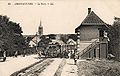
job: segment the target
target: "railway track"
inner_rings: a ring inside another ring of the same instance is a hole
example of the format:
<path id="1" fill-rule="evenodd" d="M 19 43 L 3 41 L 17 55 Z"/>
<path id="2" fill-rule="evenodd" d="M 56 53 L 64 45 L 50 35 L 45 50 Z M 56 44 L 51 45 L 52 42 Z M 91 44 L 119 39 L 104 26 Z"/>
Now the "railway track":
<path id="1" fill-rule="evenodd" d="M 40 60 L 40 61 L 28 67 L 16 72 L 10 75 L 13 76 L 37 76 L 49 65 L 55 60 L 48 58 L 46 59 Z"/>

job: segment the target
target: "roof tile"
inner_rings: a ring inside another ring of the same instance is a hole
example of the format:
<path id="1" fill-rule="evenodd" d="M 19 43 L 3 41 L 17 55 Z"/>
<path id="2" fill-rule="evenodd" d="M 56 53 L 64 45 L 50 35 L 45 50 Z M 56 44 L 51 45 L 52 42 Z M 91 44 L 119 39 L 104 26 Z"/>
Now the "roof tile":
<path id="1" fill-rule="evenodd" d="M 83 21 L 81 24 L 82 25 L 105 25 L 107 23 L 103 22 L 93 11 L 91 13 L 87 15 L 87 16 Z"/>

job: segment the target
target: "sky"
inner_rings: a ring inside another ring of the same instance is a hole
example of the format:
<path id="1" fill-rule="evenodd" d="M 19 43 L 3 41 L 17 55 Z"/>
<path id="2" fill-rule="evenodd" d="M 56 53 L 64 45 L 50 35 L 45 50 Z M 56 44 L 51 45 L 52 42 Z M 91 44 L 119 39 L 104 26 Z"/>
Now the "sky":
<path id="1" fill-rule="evenodd" d="M 109 24 L 113 24 L 114 18 L 114 16 L 119 17 L 120 17 L 120 9 L 119 4 L 120 6 L 120 0 L 0 0 L 0 15 L 6 15 L 11 19 L 9 20 L 13 21 L 17 23 L 20 23 L 21 28 L 22 26 L 23 34 L 26 35 L 31 35 L 35 34 L 38 30 L 38 28 L 40 24 L 40 20 L 41 20 L 43 28 L 43 34 L 72 34 L 75 32 L 75 28 L 79 26 L 83 20 L 84 20 L 88 13 L 88 8 L 92 8 L 90 9 L 95 12 L 103 21 Z M 29 5 L 29 3 L 31 3 L 34 5 Z M 15 5 L 18 3 L 19 3 L 19 5 Z M 24 6 L 23 3 L 26 3 Z"/>

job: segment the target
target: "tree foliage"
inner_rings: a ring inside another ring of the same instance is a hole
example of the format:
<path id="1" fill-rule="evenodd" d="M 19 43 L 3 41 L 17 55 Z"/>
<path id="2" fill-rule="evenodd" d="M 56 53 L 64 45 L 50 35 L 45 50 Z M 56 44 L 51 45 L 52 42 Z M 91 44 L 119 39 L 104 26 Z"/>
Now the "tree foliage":
<path id="1" fill-rule="evenodd" d="M 0 15 L 0 47 L 7 51 L 14 51 L 23 49 L 24 46 L 25 48 L 25 40 L 22 34 L 23 31 L 22 30 L 19 23 L 16 23 L 12 21 L 11 22 L 7 16 L 4 16 Z"/>
<path id="2" fill-rule="evenodd" d="M 51 43 L 51 39 L 43 35 L 41 38 L 41 39 L 38 43 L 39 48 L 40 47 L 44 47 L 45 49 L 48 45 L 50 41 Z"/>
<path id="3" fill-rule="evenodd" d="M 47 36 L 51 39 L 56 39 L 56 35 L 54 34 L 50 34 Z"/>
<path id="4" fill-rule="evenodd" d="M 109 34 L 108 35 L 110 40 L 109 45 L 109 53 L 113 53 L 111 54 L 115 55 L 116 59 L 119 59 L 120 57 L 120 21 L 119 20 L 115 20 L 112 26 L 110 26 Z"/>

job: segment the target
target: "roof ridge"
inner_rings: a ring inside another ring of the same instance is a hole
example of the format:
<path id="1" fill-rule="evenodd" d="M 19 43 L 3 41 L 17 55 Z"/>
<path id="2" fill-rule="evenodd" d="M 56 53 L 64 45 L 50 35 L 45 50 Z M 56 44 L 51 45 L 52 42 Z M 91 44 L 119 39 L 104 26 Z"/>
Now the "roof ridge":
<path id="1" fill-rule="evenodd" d="M 94 13 L 94 11 L 91 11 L 87 16 L 82 22 L 81 24 L 83 25 L 87 23 L 87 24 L 91 25 L 92 24 L 100 24 L 98 25 L 102 24 L 100 25 L 106 24 L 99 16 Z"/>

